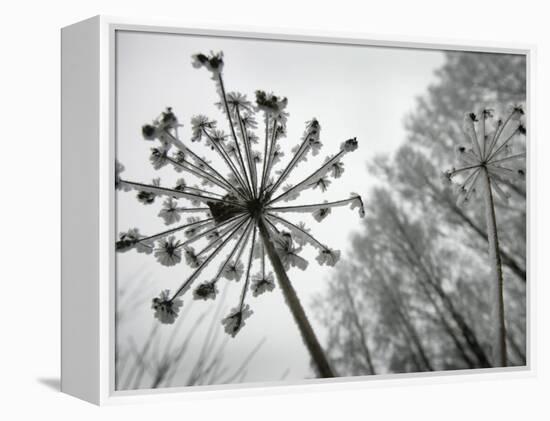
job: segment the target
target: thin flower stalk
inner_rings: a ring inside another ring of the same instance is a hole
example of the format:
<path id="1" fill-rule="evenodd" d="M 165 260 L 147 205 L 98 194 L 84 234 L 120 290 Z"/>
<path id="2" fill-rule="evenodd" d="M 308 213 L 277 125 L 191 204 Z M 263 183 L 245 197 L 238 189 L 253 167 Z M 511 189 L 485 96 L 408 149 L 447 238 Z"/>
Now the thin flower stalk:
<path id="1" fill-rule="evenodd" d="M 185 146 L 183 142 L 168 131 L 163 132 L 168 140 L 178 148 L 181 152 L 189 154 L 199 165 L 193 165 L 193 167 L 196 167 L 203 172 L 216 179 L 231 190 L 235 190 L 231 183 L 224 176 L 208 163 L 205 159 L 201 158 L 191 149 L 187 146 Z M 209 170 L 212 173 L 208 174 L 203 168 L 202 170 L 201 166 Z"/>
<path id="2" fill-rule="evenodd" d="M 227 266 L 243 247 L 246 242 L 248 235 L 242 235 L 237 242 L 232 250 L 220 266 L 212 282 L 217 283 L 220 278 L 224 272 Z M 249 220 L 247 225 L 245 228 L 245 232 L 248 233 L 251 225 L 251 221 Z"/>
<path id="3" fill-rule="evenodd" d="M 264 152 L 264 158 L 262 164 L 262 173 L 260 187 L 260 191 L 262 195 L 264 192 L 264 184 L 266 179 L 265 175 L 267 167 L 267 161 L 266 157 L 268 156 L 269 152 L 269 127 L 270 121 L 268 113 L 265 113 L 264 119 L 265 123 L 265 129 Z"/>
<path id="4" fill-rule="evenodd" d="M 256 242 L 257 229 L 256 225 L 254 225 L 252 237 L 252 241 L 250 249 L 247 267 L 245 281 L 242 289 L 240 303 L 241 312 L 245 304 L 245 300 L 248 289 L 249 289 L 250 273 L 252 265 L 254 249 L 254 246 Z"/>
<path id="5" fill-rule="evenodd" d="M 156 195 L 166 196 L 178 198 L 183 198 L 200 201 L 205 203 L 212 202 L 219 202 L 227 205 L 243 207 L 239 202 L 225 200 L 218 197 L 214 197 L 213 195 L 207 196 L 200 194 L 183 192 L 178 190 L 147 184 L 124 180 L 120 179 L 121 186 L 126 186 L 132 189 L 152 193 Z"/>
<path id="6" fill-rule="evenodd" d="M 356 149 L 357 145 L 356 138 L 350 139 L 343 143 L 341 151 L 316 170 L 310 175 L 300 182 L 293 186 L 287 191 L 281 194 L 267 203 L 270 205 L 277 202 L 294 192 L 294 193 L 298 193 L 310 187 L 312 182 L 317 180 L 325 175 L 330 169 L 331 165 L 338 161 L 347 153 Z M 274 194 L 273 190 L 269 193 Z"/>
<path id="7" fill-rule="evenodd" d="M 175 166 L 176 171 L 182 170 L 187 172 L 192 175 L 202 179 L 204 183 L 208 183 L 219 187 L 226 191 L 232 191 L 237 192 L 237 190 L 230 184 L 228 180 L 218 178 L 213 175 L 208 173 L 199 167 L 188 161 L 184 159 L 180 161 L 169 157 L 166 159 Z"/>
<path id="8" fill-rule="evenodd" d="M 306 205 L 291 206 L 281 207 L 270 207 L 270 211 L 275 212 L 307 212 L 314 211 L 320 208 L 331 208 L 344 206 L 349 205 L 355 205 L 359 206 L 361 215 L 364 215 L 364 210 L 363 203 L 360 196 L 357 195 L 347 199 L 337 201 L 320 203 L 316 204 Z"/>
<path id="9" fill-rule="evenodd" d="M 274 120 L 273 125 L 269 147 L 269 150 L 266 161 L 267 162 L 265 172 L 263 176 L 263 187 L 266 188 L 270 178 L 270 174 L 273 166 L 273 162 L 275 150 L 277 135 L 278 125 L 276 120 Z"/>
<path id="10" fill-rule="evenodd" d="M 281 173 L 277 180 L 274 184 L 272 188 L 274 192 L 286 179 L 294 168 L 296 168 L 299 162 L 306 159 L 306 154 L 310 151 L 313 144 L 319 145 L 318 147 L 320 150 L 321 143 L 319 142 L 320 130 L 320 124 L 315 118 L 310 121 L 306 123 L 306 131 L 305 131 L 302 142 L 296 150 L 292 159 Z"/>
<path id="11" fill-rule="evenodd" d="M 299 327 L 305 344 L 312 357 L 315 362 L 320 376 L 324 378 L 330 378 L 336 376 L 321 346 L 313 329 L 282 263 L 279 255 L 275 249 L 270 235 L 264 222 L 260 219 L 258 226 L 266 251 L 275 272 L 285 299 L 295 321 Z"/>
<path id="12" fill-rule="evenodd" d="M 244 126 L 242 118 L 240 112 L 238 104 L 236 107 L 235 113 L 238 120 L 242 139 L 245 146 L 245 153 L 247 158 L 249 171 L 250 171 L 251 182 L 253 190 L 253 195 L 256 196 L 257 194 L 257 181 L 256 166 L 252 159 L 252 154 L 251 147 L 247 132 Z"/>
<path id="13" fill-rule="evenodd" d="M 176 291 L 173 295 L 170 300 L 171 301 L 183 294 L 197 278 L 205 267 L 212 261 L 231 239 L 238 233 L 240 229 L 247 221 L 242 221 L 238 227 L 234 229 L 234 231 L 209 255 L 193 273 Z"/>
<path id="14" fill-rule="evenodd" d="M 232 230 L 238 226 L 242 227 L 241 223 L 242 223 L 244 216 L 238 216 L 235 220 L 233 224 L 230 224 L 230 226 L 220 231 L 218 226 L 212 231 L 219 231 L 219 235 L 206 245 L 202 250 L 197 253 L 197 256 L 201 256 L 205 253 L 209 252 L 215 245 L 223 241 L 232 231 Z"/>
<path id="15" fill-rule="evenodd" d="M 235 176 L 240 185 L 244 189 L 246 189 L 248 184 L 247 181 L 246 183 L 237 169 L 231 158 L 225 149 L 225 147 L 219 142 L 215 141 L 205 129 L 203 129 L 206 136 L 210 139 L 211 143 L 227 165 Z"/>
<path id="16" fill-rule="evenodd" d="M 223 238 L 228 232 L 232 230 L 242 222 L 244 216 L 240 215 L 217 225 L 216 225 L 204 231 L 181 243 L 179 247 L 183 247 L 187 245 L 191 244 L 214 232 L 218 232 L 220 234 L 215 238 L 218 239 Z M 220 229 L 226 225 L 229 227 L 222 229 Z M 206 246 L 210 247 L 212 243 L 211 243 Z"/>
<path id="17" fill-rule="evenodd" d="M 121 237 L 126 237 L 126 239 L 121 239 L 116 242 L 115 247 L 117 251 L 124 251 L 128 249 L 133 247 L 138 244 L 146 244 L 161 239 L 177 232 L 194 226 L 201 225 L 209 222 L 213 220 L 213 218 L 207 218 L 207 219 L 195 221 L 190 223 L 184 224 L 174 228 L 154 234 L 149 236 L 137 237 L 134 234 L 131 239 L 128 239 L 127 233 L 121 233 Z"/>
<path id="18" fill-rule="evenodd" d="M 239 163 L 243 172 L 243 176 L 246 181 L 249 193 L 252 193 L 251 185 L 250 180 L 247 174 L 241 151 L 235 130 L 234 124 L 231 115 L 228 105 L 225 90 L 224 84 L 221 71 L 217 75 L 220 89 L 220 93 L 225 109 L 226 114 L 228 119 L 230 130 L 236 146 L 239 159 Z"/>
<path id="19" fill-rule="evenodd" d="M 489 259 L 491 263 L 491 275 L 493 284 L 491 290 L 491 297 L 490 299 L 493 304 L 492 310 L 493 350 L 493 361 L 495 366 L 507 366 L 507 352 L 504 303 L 504 289 L 501 258 L 499 250 L 499 242 L 494 203 L 490 176 L 487 170 L 483 168 L 481 177 L 484 189 L 485 211 L 489 248 Z"/>

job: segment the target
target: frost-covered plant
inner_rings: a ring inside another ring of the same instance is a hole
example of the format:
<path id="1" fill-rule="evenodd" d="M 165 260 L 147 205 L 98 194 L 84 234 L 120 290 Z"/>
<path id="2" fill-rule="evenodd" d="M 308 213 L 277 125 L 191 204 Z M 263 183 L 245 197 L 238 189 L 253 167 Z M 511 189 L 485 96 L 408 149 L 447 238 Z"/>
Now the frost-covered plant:
<path id="1" fill-rule="evenodd" d="M 491 284 L 492 328 L 493 336 L 492 345 L 494 366 L 507 366 L 507 361 L 502 268 L 495 211 L 494 192 L 502 201 L 507 201 L 509 197 L 505 185 L 523 179 L 525 175 L 524 161 L 525 152 L 513 153 L 511 144 L 516 137 L 526 135 L 523 107 L 517 105 L 510 108 L 507 118 L 494 120 L 494 110 L 485 108 L 478 113 L 468 113 L 464 118 L 464 131 L 471 145 L 456 147 L 456 154 L 460 167 L 444 172 L 442 178 L 447 183 L 452 183 L 455 177 L 461 177 L 461 182 L 457 185 L 458 205 L 465 205 L 472 201 L 478 190 L 484 201 L 485 214 L 491 271 Z"/>
<path id="2" fill-rule="evenodd" d="M 234 337 L 253 313 L 246 299 L 249 288 L 255 297 L 274 289 L 274 279 L 266 264 L 266 254 L 320 377 L 330 377 L 334 375 L 287 274 L 291 266 L 305 270 L 309 262 L 299 255 L 305 245 L 309 244 L 318 250 L 317 262 L 322 265 L 335 266 L 341 254 L 315 238 L 303 224 L 291 222 L 281 215 L 294 212 L 311 213 L 318 223 L 327 218 L 334 207 L 349 206 L 364 216 L 362 197 L 354 193 L 347 199 L 302 205 L 281 204 L 297 199 L 303 190 L 318 189 L 323 192 L 330 186 L 331 178 L 339 178 L 344 170 L 342 158 L 358 148 L 356 137 L 343 141 L 336 153 L 327 157 L 323 164 L 302 180 L 292 181 L 290 177 L 294 169 L 311 155 L 318 155 L 322 146 L 319 122 L 314 118 L 307 122 L 300 142 L 291 151 L 293 156 L 286 164 L 275 170 L 282 161 L 287 118 L 287 98 L 256 90 L 254 104 L 243 94 L 226 92 L 222 73 L 224 62 L 222 52 L 193 55 L 193 67 L 208 69 L 221 100 L 216 104 L 227 117 L 228 134 L 218 128 L 218 123 L 204 115 L 194 116 L 191 120 L 192 137 L 186 142 L 177 135 L 180 123 L 172 109 L 168 108 L 150 124 L 143 125 L 143 139 L 159 142 L 151 150 L 150 162 L 156 170 L 171 165 L 176 172 L 191 175 L 200 183 L 191 187 L 183 178 L 173 187 L 162 186 L 158 178 L 150 184 L 120 178 L 124 167 L 117 162 L 116 187 L 123 191 L 136 191 L 138 200 L 149 206 L 159 196 L 166 197 L 159 215 L 168 226 L 180 222 L 183 214 L 195 214 L 184 223 L 156 234 L 144 236 L 136 228 L 121 234 L 115 246 L 118 251 L 134 250 L 144 253 L 152 253 L 162 265 L 173 266 L 185 261 L 194 271 L 172 295 L 165 291 L 152 301 L 156 316 L 162 323 L 173 323 L 182 304 L 180 297 L 198 281 L 202 272 L 228 246 L 229 252 L 221 260 L 214 276 L 194 286 L 193 298 L 201 300 L 215 299 L 218 291 L 217 284 L 222 278 L 239 281 L 244 277 L 240 301 L 222 321 L 225 331 Z M 191 144 L 200 142 L 216 153 L 226 168 L 218 169 L 192 149 Z M 258 127 L 257 117 L 263 120 L 263 146 L 253 130 Z M 259 273 L 251 276 L 254 260 L 259 260 Z M 179 200 L 187 200 L 191 205 L 182 205 Z"/>

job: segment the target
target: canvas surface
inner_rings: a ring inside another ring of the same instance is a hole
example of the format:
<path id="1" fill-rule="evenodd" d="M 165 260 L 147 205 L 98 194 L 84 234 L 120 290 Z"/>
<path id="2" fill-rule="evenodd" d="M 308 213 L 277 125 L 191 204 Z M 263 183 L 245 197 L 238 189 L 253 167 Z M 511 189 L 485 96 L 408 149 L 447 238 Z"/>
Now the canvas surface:
<path id="1" fill-rule="evenodd" d="M 525 56 L 243 39 L 118 31 L 116 43 L 116 155 L 118 163 L 116 210 L 117 241 L 116 282 L 116 390 L 125 390 L 194 385 L 294 381 L 317 377 L 354 376 L 526 365 L 525 134 L 526 69 Z"/>

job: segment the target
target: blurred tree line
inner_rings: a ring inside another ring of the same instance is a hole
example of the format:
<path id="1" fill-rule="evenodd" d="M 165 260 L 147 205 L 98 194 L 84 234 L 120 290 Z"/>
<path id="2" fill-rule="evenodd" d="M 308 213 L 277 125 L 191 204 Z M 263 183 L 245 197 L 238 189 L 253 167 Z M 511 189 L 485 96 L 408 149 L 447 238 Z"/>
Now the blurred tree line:
<path id="1" fill-rule="evenodd" d="M 481 53 L 445 52 L 446 62 L 436 73 L 436 81 L 418 101 L 414 112 L 406 118 L 407 140 L 392 156 L 380 156 L 368 163 L 368 170 L 377 180 L 377 186 L 365 195 L 366 217 L 359 232 L 353 239 L 352 249 L 337 278 L 330 280 L 326 294 L 317 297 L 314 303 L 317 316 L 328 328 L 327 351 L 339 375 L 362 375 L 487 367 L 491 366 L 489 331 L 487 237 L 485 229 L 482 199 L 474 200 L 466 208 L 457 206 L 455 192 L 439 180 L 441 172 L 453 166 L 455 146 L 467 143 L 461 127 L 464 113 L 478 110 L 489 103 L 495 106 L 497 115 L 509 104 L 526 102 L 526 62 L 523 56 Z M 506 321 L 509 365 L 525 365 L 526 359 L 526 185 L 509 183 L 505 187 L 512 196 L 507 204 L 498 202 L 496 211 L 500 238 L 500 249 L 504 270 Z M 512 145 L 520 152 L 525 150 L 525 143 Z"/>

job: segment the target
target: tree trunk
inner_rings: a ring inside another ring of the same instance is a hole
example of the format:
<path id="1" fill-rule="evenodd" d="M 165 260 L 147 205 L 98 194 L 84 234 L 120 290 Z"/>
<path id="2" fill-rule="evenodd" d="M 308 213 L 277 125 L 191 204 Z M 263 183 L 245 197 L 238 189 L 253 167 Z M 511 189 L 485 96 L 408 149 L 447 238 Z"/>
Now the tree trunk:
<path id="1" fill-rule="evenodd" d="M 393 211 L 391 214 L 403 238 L 403 243 L 398 243 L 398 245 L 403 251 L 408 262 L 414 267 L 418 267 L 425 275 L 426 280 L 434 290 L 441 300 L 444 306 L 448 311 L 460 330 L 469 347 L 476 356 L 481 366 L 486 368 L 492 366 L 481 344 L 478 340 L 474 331 L 466 321 L 462 315 L 455 307 L 451 298 L 447 295 L 434 275 L 432 269 L 426 266 L 426 262 L 423 261 L 421 253 L 417 250 L 413 239 L 408 236 L 406 231 L 396 215 Z M 405 249 L 405 243 L 408 245 L 410 252 Z M 410 253 L 414 254 L 411 257 Z"/>
<path id="2" fill-rule="evenodd" d="M 499 250 L 498 236 L 491 183 L 489 175 L 486 168 L 482 168 L 483 173 L 482 176 L 484 186 L 485 208 L 491 272 L 490 297 L 492 313 L 491 321 L 493 361 L 493 366 L 507 366 L 506 343 L 506 338 L 504 314 L 503 283 L 501 260 Z"/>
<path id="3" fill-rule="evenodd" d="M 446 333 L 448 334 L 455 345 L 460 355 L 469 368 L 474 368 L 476 367 L 474 363 L 467 354 L 466 350 L 455 333 L 439 306 L 426 285 L 423 280 L 419 279 L 419 283 L 425 295 L 433 307 L 439 319 L 439 321 Z"/>
<path id="4" fill-rule="evenodd" d="M 262 219 L 258 217 L 258 225 L 261 236 L 269 258 L 275 272 L 286 302 L 300 331 L 301 335 L 308 350 L 311 356 L 319 377 L 324 378 L 336 377 L 319 342 L 303 308 L 286 272 L 279 256 L 271 240 L 270 235 Z"/>
<path id="5" fill-rule="evenodd" d="M 383 274 L 377 273 L 383 287 L 391 301 L 395 309 L 395 311 L 402 323 L 405 333 L 415 346 L 424 366 L 427 371 L 435 371 L 429 359 L 415 327 L 410 321 L 410 318 L 401 298 L 392 286 L 392 284 L 386 280 Z"/>
<path id="6" fill-rule="evenodd" d="M 346 297 L 350 306 L 352 320 L 358 332 L 360 340 L 360 344 L 367 364 L 371 375 L 375 375 L 376 374 L 370 351 L 365 333 L 364 328 L 359 318 L 354 300 L 348 284 L 345 282 L 343 282 L 343 286 Z"/>

